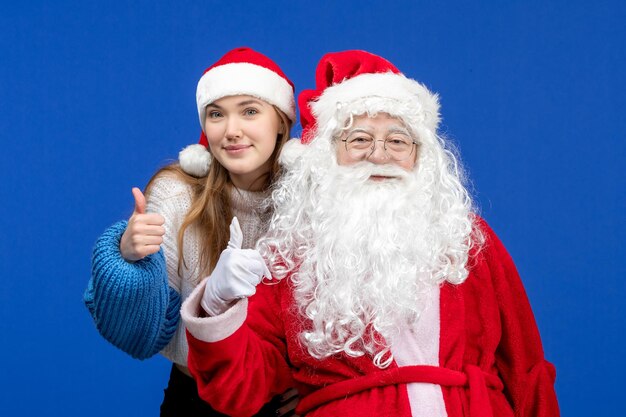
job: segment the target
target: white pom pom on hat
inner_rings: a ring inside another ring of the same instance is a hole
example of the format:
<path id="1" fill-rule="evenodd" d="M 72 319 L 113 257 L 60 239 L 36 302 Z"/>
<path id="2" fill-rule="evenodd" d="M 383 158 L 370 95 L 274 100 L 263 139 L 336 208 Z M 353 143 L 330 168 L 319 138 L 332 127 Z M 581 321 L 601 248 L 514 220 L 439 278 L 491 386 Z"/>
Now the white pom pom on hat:
<path id="1" fill-rule="evenodd" d="M 208 172 L 212 157 L 207 149 L 203 144 L 195 144 L 189 145 L 179 152 L 179 162 L 182 169 L 188 174 L 197 177 L 205 176 Z"/>
<path id="2" fill-rule="evenodd" d="M 306 149 L 306 145 L 303 144 L 299 138 L 293 138 L 287 141 L 286 141 L 281 150 L 279 157 L 279 163 L 283 166 L 288 167 L 292 166 L 295 162 L 302 154 Z"/>
<path id="3" fill-rule="evenodd" d="M 228 52 L 214 64 L 207 69 L 199 81 L 197 86 L 196 97 L 199 121 L 204 132 L 205 110 L 207 105 L 223 97 L 238 95 L 249 95 L 263 100 L 279 108 L 291 121 L 295 121 L 295 110 L 294 85 L 286 76 L 277 64 L 265 55 L 246 47 L 239 47 Z M 212 158 L 208 150 L 208 142 L 203 132 L 197 145 L 191 145 L 182 150 L 179 155 L 180 167 L 189 174 L 198 177 L 206 176 Z"/>

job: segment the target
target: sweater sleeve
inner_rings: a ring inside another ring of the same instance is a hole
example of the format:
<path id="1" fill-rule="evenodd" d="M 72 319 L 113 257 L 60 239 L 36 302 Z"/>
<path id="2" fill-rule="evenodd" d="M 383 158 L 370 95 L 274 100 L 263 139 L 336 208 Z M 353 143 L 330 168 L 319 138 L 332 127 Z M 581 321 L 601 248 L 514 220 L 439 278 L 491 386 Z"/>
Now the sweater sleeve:
<path id="1" fill-rule="evenodd" d="M 252 416 L 257 412 L 274 396 L 283 392 L 294 385 L 286 357 L 286 347 L 284 332 L 279 314 L 280 307 L 279 300 L 280 284 L 272 286 L 258 285 L 256 294 L 248 300 L 241 300 L 220 316 L 212 317 L 200 317 L 200 303 L 206 281 L 197 287 L 183 305 L 181 312 L 187 331 L 189 346 L 188 366 L 197 383 L 199 396 L 218 411 L 234 417 Z"/>
<path id="2" fill-rule="evenodd" d="M 512 406 L 516 417 L 559 417 L 559 409 L 554 386 L 556 374 L 554 366 L 545 359 L 539 332 L 523 285 L 512 259 L 499 239 L 485 222 L 482 228 L 486 238 L 485 256 L 491 270 L 499 303 L 502 332 L 501 339 L 496 352 L 496 365 L 505 386 L 504 392 Z"/>
<path id="3" fill-rule="evenodd" d="M 127 262 L 121 255 L 119 248 L 120 239 L 126 228 L 127 222 L 123 221 L 113 225 L 105 231 L 95 244 L 92 260 L 92 275 L 84 295 L 84 301 L 95 323 L 96 327 L 103 337 L 117 347 L 138 359 L 148 358 L 159 352 L 172 339 L 179 321 L 180 295 L 168 283 L 165 261 L 162 251 L 133 263 Z"/>

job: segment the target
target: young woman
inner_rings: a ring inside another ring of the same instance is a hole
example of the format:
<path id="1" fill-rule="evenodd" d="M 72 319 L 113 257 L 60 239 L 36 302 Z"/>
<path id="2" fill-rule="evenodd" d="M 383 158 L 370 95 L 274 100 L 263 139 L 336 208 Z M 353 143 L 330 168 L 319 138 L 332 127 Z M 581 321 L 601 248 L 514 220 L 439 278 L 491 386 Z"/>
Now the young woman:
<path id="1" fill-rule="evenodd" d="M 295 116 L 294 86 L 272 59 L 248 48 L 238 48 L 229 52 L 205 71 L 197 86 L 197 105 L 202 131 L 200 144 L 188 146 L 180 155 L 180 164 L 173 164 L 158 171 L 147 185 L 145 198 L 139 189 L 133 188 L 135 209 L 130 219 L 113 225 L 96 241 L 92 263 L 92 276 L 84 296 L 85 303 L 103 337 L 135 358 L 144 359 L 160 352 L 174 363 L 161 408 L 161 415 L 220 416 L 198 397 L 196 385 L 187 368 L 187 341 L 179 312 L 181 303 L 199 283 L 199 278 L 209 275 L 229 240 L 229 225 L 233 217 L 237 217 L 243 232 L 243 248 L 252 248 L 265 230 L 271 215 L 263 202 L 269 195 L 268 189 L 278 173 L 278 153 L 289 135 Z M 292 391 L 270 402 L 260 414 L 288 415 L 294 407 Z"/>

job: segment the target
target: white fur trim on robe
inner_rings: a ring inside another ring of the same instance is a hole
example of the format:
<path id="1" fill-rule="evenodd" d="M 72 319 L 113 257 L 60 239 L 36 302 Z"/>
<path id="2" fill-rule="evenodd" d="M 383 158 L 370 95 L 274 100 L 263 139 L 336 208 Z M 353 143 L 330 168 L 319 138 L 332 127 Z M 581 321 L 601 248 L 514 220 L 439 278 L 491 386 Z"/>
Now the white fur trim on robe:
<path id="1" fill-rule="evenodd" d="M 212 343 L 220 341 L 228 337 L 234 333 L 242 326 L 246 319 L 247 313 L 248 302 L 247 298 L 239 300 L 230 308 L 222 314 L 214 317 L 201 317 L 202 309 L 200 305 L 206 284 L 207 278 L 197 286 L 181 307 L 181 317 L 187 330 L 197 339 L 206 342 Z"/>
<path id="2" fill-rule="evenodd" d="M 440 314 L 440 288 L 436 285 L 431 288 L 426 298 L 428 303 L 414 327 L 405 329 L 392 343 L 391 350 L 398 366 L 421 365 L 439 366 Z M 426 383 L 411 383 L 406 385 L 413 417 L 447 417 L 441 386 L 436 384 Z"/>

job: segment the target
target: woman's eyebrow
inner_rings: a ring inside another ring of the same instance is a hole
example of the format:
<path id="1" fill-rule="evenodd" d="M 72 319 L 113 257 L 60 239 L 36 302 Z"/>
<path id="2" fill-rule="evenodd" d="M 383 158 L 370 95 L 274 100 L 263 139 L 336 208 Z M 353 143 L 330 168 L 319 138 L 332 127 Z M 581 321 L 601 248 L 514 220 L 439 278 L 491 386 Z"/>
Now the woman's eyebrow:
<path id="1" fill-rule="evenodd" d="M 250 99 L 241 102 L 236 105 L 240 107 L 246 106 L 252 104 L 260 104 L 262 103 L 258 100 L 254 99 Z"/>

